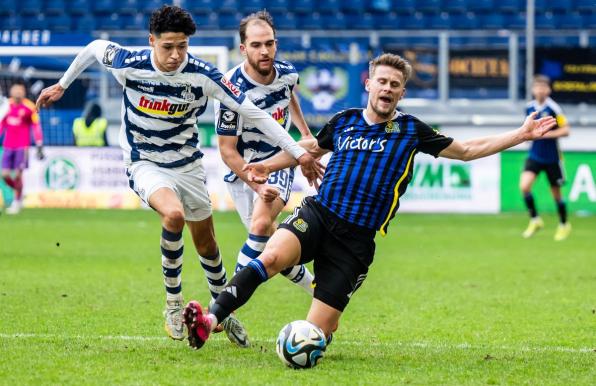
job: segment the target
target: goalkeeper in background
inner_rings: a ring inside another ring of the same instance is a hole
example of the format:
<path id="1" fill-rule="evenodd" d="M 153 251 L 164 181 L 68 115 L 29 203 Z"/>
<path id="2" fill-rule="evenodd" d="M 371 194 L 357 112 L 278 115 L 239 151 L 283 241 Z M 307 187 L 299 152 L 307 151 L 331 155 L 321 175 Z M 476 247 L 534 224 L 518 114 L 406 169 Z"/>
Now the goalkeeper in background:
<path id="1" fill-rule="evenodd" d="M 544 171 L 547 175 L 553 197 L 556 203 L 560 222 L 554 236 L 555 241 L 561 241 L 567 238 L 571 231 L 571 225 L 568 221 L 566 204 L 561 194 L 561 187 L 565 181 L 564 177 L 563 158 L 558 147 L 558 138 L 568 136 L 570 132 L 570 128 L 560 106 L 550 98 L 551 90 L 549 78 L 543 75 L 535 75 L 531 91 L 535 99 L 527 104 L 526 115 L 537 112 L 537 118 L 551 116 L 556 118 L 557 125 L 539 139 L 533 141 L 520 180 L 520 188 L 523 194 L 525 203 L 531 218 L 527 228 L 523 233 L 523 238 L 530 238 L 540 229 L 544 227 L 543 220 L 539 217 L 531 190 L 538 175 Z"/>

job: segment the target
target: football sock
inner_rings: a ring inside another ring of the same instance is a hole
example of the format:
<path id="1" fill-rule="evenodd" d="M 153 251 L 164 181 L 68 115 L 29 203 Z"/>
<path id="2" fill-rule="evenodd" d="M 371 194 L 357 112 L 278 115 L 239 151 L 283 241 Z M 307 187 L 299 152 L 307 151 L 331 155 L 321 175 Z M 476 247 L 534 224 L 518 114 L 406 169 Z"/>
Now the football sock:
<path id="1" fill-rule="evenodd" d="M 208 282 L 208 286 L 211 293 L 212 298 L 216 299 L 227 283 L 226 272 L 225 268 L 222 263 L 222 260 L 219 249 L 216 254 L 212 256 L 198 256 Z"/>
<path id="2" fill-rule="evenodd" d="M 236 310 L 246 303 L 255 291 L 257 287 L 268 279 L 265 267 L 260 260 L 256 259 L 248 263 L 246 267 L 241 270 L 232 278 L 228 284 L 222 291 L 217 298 L 215 303 L 210 307 L 210 311 L 217 319 L 218 324 L 224 320 L 232 311 Z"/>
<path id="3" fill-rule="evenodd" d="M 533 193 L 528 193 L 524 195 L 524 199 L 526 206 L 529 211 L 531 218 L 534 218 L 538 216 L 535 205 L 534 198 L 532 194 Z"/>
<path id="4" fill-rule="evenodd" d="M 14 181 L 15 189 L 15 199 L 20 200 L 22 196 L 23 186 L 23 178 L 24 177 L 20 176 L 14 179 Z"/>
<path id="5" fill-rule="evenodd" d="M 567 212 L 566 205 L 565 201 L 561 200 L 559 201 L 557 201 L 557 208 L 561 224 L 565 224 L 567 221 Z"/>
<path id="6" fill-rule="evenodd" d="M 311 295 L 315 294 L 314 293 L 314 288 L 312 287 L 312 283 L 314 279 L 312 275 L 306 266 L 302 265 L 297 265 L 281 271 L 281 274 L 293 282 L 297 284 L 302 287 L 305 291 Z"/>
<path id="7" fill-rule="evenodd" d="M 16 189 L 15 180 L 14 180 L 9 176 L 5 176 L 7 177 L 3 177 L 4 182 L 5 180 L 6 185 L 12 188 L 12 189 Z"/>
<path id="8" fill-rule="evenodd" d="M 236 273 L 246 266 L 249 262 L 256 258 L 262 253 L 269 238 L 268 236 L 262 236 L 251 234 L 249 236 L 239 253 L 237 258 L 237 262 L 235 270 Z"/>
<path id="9" fill-rule="evenodd" d="M 183 256 L 183 245 L 182 232 L 171 232 L 164 228 L 162 228 L 162 234 L 160 243 L 161 247 L 162 261 L 162 266 L 164 277 L 164 282 L 167 296 L 167 300 L 180 300 L 181 296 L 181 276 Z"/>

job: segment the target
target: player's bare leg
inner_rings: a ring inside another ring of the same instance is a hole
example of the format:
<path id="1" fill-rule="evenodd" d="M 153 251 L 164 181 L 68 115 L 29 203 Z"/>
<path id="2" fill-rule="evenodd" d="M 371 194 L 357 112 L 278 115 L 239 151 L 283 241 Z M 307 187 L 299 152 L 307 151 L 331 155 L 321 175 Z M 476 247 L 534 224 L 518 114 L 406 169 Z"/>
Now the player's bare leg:
<path id="1" fill-rule="evenodd" d="M 556 203 L 559 216 L 559 223 L 556 231 L 554 237 L 554 241 L 562 241 L 566 239 L 569 235 L 571 231 L 571 224 L 567 220 L 567 211 L 566 204 L 562 197 L 561 190 L 559 186 L 551 186 L 551 192 L 554 199 Z"/>
<path id="2" fill-rule="evenodd" d="M 301 247 L 299 240 L 292 232 L 284 229 L 278 229 L 270 239 L 264 251 L 258 258 L 253 260 L 244 268 L 235 275 L 218 297 L 215 303 L 211 308 L 209 313 L 204 313 L 200 304 L 195 301 L 190 301 L 184 312 L 185 322 L 189 331 L 189 344 L 195 348 L 200 348 L 220 321 L 224 320 L 232 311 L 238 309 L 248 301 L 258 286 L 284 269 L 296 265 L 300 261 Z"/>
<path id="3" fill-rule="evenodd" d="M 10 206 L 6 211 L 7 214 L 17 214 L 21 211 L 22 205 L 23 178 L 22 180 L 23 170 L 21 169 L 15 169 L 13 178 L 11 175 L 11 171 L 7 169 L 5 174 L 3 170 L 3 178 L 6 183 L 13 189 L 14 193 L 13 200 Z"/>
<path id="4" fill-rule="evenodd" d="M 521 234 L 525 238 L 530 238 L 539 230 L 545 226 L 542 220 L 538 215 L 535 205 L 534 197 L 531 192 L 531 189 L 536 179 L 536 174 L 530 171 L 525 171 L 521 173 L 520 182 L 520 189 L 523 195 L 525 203 L 530 215 L 530 220 L 526 230 Z"/>
<path id="5" fill-rule="evenodd" d="M 149 198 L 149 203 L 152 208 L 157 211 L 161 218 L 162 226 L 162 233 L 160 242 L 162 257 L 162 268 L 164 275 L 164 281 L 166 292 L 166 306 L 164 312 L 164 316 L 165 320 L 164 327 L 167 333 L 172 339 L 179 340 L 184 339 L 184 328 L 182 317 L 183 303 L 183 299 L 181 291 L 181 274 L 183 258 L 183 242 L 182 233 L 184 226 L 184 212 L 182 204 L 176 194 L 172 189 L 163 187 L 156 190 Z"/>
<path id="6" fill-rule="evenodd" d="M 204 270 L 207 280 L 213 303 L 217 297 L 227 283 L 226 273 L 216 240 L 212 216 L 200 221 L 186 221 L 191 233 L 194 245 L 199 257 L 200 263 Z M 241 322 L 231 313 L 230 316 L 221 323 L 219 332 L 224 329 L 229 340 L 233 343 L 240 347 L 246 348 L 250 346 L 247 333 Z"/>
<path id="7" fill-rule="evenodd" d="M 330 343 L 332 334 L 337 330 L 339 322 L 342 312 L 330 306 L 315 298 L 313 298 L 306 320 L 312 323 L 323 330 L 328 343 Z"/>

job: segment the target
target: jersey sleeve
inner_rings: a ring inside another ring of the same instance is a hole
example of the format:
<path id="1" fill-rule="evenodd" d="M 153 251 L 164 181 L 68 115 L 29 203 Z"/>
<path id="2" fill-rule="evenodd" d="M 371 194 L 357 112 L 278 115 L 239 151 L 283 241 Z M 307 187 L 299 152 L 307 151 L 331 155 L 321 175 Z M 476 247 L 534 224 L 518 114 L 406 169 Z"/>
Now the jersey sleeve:
<path id="1" fill-rule="evenodd" d="M 345 111 L 342 111 L 331 118 L 319 132 L 315 137 L 317 140 L 319 147 L 327 150 L 334 151 L 334 141 L 333 136 L 335 131 L 335 127 L 339 117 L 343 115 Z"/>
<path id="2" fill-rule="evenodd" d="M 205 84 L 203 88 L 207 96 L 212 97 L 233 111 L 237 111 L 242 103 L 246 98 L 245 94 L 242 93 L 239 88 L 230 81 L 216 68 L 211 68 L 209 72 L 205 74 L 203 74 L 206 78 Z"/>
<path id="3" fill-rule="evenodd" d="M 215 101 L 214 105 L 215 109 L 215 126 L 217 134 L 223 136 L 240 136 L 242 132 L 242 117 L 236 112 L 228 108 L 224 105 L 219 102 L 220 101 Z"/>
<path id="4" fill-rule="evenodd" d="M 445 136 L 439 133 L 439 131 L 430 127 L 430 126 L 414 117 L 414 122 L 419 141 L 418 150 L 424 153 L 429 154 L 435 157 L 438 157 L 439 153 L 446 148 L 453 142 L 453 138 Z"/>
<path id="5" fill-rule="evenodd" d="M 568 124 L 567 119 L 563 112 L 562 108 L 555 102 L 551 100 L 549 105 L 553 111 L 557 124 L 558 127 L 566 126 Z"/>

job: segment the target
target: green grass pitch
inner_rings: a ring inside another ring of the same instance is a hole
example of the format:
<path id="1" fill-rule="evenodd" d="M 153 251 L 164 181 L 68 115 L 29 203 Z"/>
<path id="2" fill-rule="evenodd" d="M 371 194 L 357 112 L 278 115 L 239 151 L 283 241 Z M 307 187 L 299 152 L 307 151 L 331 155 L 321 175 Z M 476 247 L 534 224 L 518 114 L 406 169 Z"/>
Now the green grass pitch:
<path id="1" fill-rule="evenodd" d="M 304 318 L 310 301 L 303 291 L 280 276 L 263 285 L 238 315 L 247 327 L 254 346 L 245 350 L 233 347 L 222 334 L 213 336 L 203 349 L 195 351 L 164 336 L 162 314 L 164 299 L 159 250 L 160 225 L 156 214 L 146 211 L 25 210 L 20 216 L 0 216 L 0 384 L 139 384 L 206 384 L 303 385 L 358 384 L 384 385 L 393 384 L 594 384 L 596 377 L 596 217 L 571 218 L 574 229 L 568 241 L 557 243 L 552 240 L 557 219 L 546 216 L 547 228 L 530 241 L 520 238 L 527 219 L 522 215 L 401 215 L 391 224 L 388 237 L 377 237 L 377 254 L 366 282 L 354 296 L 321 363 L 313 370 L 292 370 L 284 367 L 275 354 L 274 341 L 280 328 L 287 322 Z M 229 273 L 246 234 L 235 213 L 216 213 L 215 218 L 217 236 Z M 187 233 L 183 277 L 185 299 L 208 300 L 206 282 Z"/>

